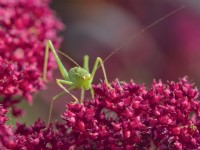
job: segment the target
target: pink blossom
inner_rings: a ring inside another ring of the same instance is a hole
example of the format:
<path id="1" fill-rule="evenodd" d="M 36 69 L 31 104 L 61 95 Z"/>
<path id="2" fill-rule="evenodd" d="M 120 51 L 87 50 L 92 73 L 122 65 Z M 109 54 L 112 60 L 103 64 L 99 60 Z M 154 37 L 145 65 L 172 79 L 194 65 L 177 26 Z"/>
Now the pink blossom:
<path id="1" fill-rule="evenodd" d="M 61 116 L 66 122 L 66 126 L 70 129 L 69 136 L 74 138 L 71 146 L 75 145 L 76 148 L 84 147 L 86 149 L 98 148 L 103 149 L 149 149 L 152 142 L 158 149 L 199 149 L 200 147 L 199 141 L 200 141 L 199 110 L 200 110 L 199 93 L 197 89 L 193 87 L 193 84 L 189 83 L 186 77 L 177 82 L 168 82 L 165 84 L 160 81 L 158 82 L 154 81 L 150 89 L 148 91 L 144 85 L 138 85 L 131 81 L 130 83 L 121 82 L 117 80 L 111 83 L 113 89 L 109 89 L 105 84 L 94 85 L 95 97 L 93 100 L 84 102 L 84 104 L 67 104 L 66 112 Z"/>
<path id="2" fill-rule="evenodd" d="M 183 150 L 188 149 L 200 149 L 200 123 L 199 119 L 200 115 L 200 110 L 199 91 L 185 78 L 179 79 L 179 82 L 168 82 L 166 83 L 153 81 L 151 88 L 147 90 L 144 85 L 139 85 L 131 81 L 130 83 L 122 82 L 116 80 L 111 83 L 112 89 L 111 89 L 104 83 L 93 86 L 95 94 L 95 98 L 91 100 L 85 100 L 83 104 L 66 104 L 67 108 L 62 117 L 65 122 L 61 123 L 54 122 L 47 126 L 43 121 L 39 120 L 30 126 L 18 123 L 16 129 L 12 128 L 4 124 L 8 117 L 5 117 L 7 110 L 0 106 L 0 119 L 2 123 L 0 130 L 0 144 L 6 148 L 15 150 L 28 149 L 58 149 L 62 150 L 69 149 L 98 149 L 102 150 L 107 149 L 116 150 L 146 150 L 152 147 L 152 146 L 158 149 Z"/>
<path id="3" fill-rule="evenodd" d="M 42 76 L 45 48 L 45 43 L 47 39 L 52 40 L 57 48 L 60 44 L 61 40 L 58 36 L 58 33 L 63 27 L 62 23 L 54 16 L 54 12 L 48 7 L 49 3 L 49 0 L 8 0 L 4 0 L 0 2 L 0 65 L 0 93 L 6 99 L 10 98 L 10 102 L 12 105 L 12 97 L 17 95 L 18 96 L 24 96 L 31 104 L 32 100 L 32 95 L 44 87 L 44 83 L 41 77 Z M 52 71 L 55 66 L 55 61 L 51 54 L 49 58 L 48 69 L 48 77 L 51 77 Z"/>
<path id="4" fill-rule="evenodd" d="M 0 106 L 0 145 L 1 149 L 8 148 L 12 148 L 14 144 L 14 139 L 13 132 L 11 127 L 5 124 L 5 123 L 8 119 L 6 115 L 6 114 L 8 110 L 1 105 Z"/>

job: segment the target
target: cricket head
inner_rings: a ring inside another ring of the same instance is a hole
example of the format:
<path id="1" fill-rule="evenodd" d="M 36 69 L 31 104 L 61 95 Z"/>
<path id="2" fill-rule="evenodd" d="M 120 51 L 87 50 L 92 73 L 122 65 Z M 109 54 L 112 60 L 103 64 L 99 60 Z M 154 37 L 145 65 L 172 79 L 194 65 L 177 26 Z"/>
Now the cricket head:
<path id="1" fill-rule="evenodd" d="M 77 89 L 84 88 L 85 90 L 89 90 L 91 88 L 91 84 L 93 79 L 92 75 L 87 71 L 84 69 L 80 67 L 74 67 L 70 69 L 68 73 L 68 74 L 70 81 L 74 83 L 74 85 Z"/>

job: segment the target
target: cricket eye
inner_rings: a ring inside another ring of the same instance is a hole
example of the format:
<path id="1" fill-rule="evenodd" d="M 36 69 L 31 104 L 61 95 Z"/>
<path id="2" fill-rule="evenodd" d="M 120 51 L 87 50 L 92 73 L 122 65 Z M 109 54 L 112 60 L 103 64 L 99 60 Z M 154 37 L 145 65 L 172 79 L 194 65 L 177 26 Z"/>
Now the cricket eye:
<path id="1" fill-rule="evenodd" d="M 85 76 L 82 76 L 82 79 L 85 80 L 86 79 Z"/>

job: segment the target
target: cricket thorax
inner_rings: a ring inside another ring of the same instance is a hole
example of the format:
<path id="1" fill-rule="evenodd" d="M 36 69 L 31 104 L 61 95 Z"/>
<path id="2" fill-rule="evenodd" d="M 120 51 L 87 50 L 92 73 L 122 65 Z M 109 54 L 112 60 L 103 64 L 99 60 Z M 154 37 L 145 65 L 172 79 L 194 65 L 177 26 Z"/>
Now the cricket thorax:
<path id="1" fill-rule="evenodd" d="M 90 73 L 84 69 L 79 67 L 74 67 L 70 69 L 68 73 L 69 78 L 71 82 L 73 82 L 76 88 L 84 88 L 86 90 L 90 89 L 91 83 L 93 78 L 92 77 Z"/>

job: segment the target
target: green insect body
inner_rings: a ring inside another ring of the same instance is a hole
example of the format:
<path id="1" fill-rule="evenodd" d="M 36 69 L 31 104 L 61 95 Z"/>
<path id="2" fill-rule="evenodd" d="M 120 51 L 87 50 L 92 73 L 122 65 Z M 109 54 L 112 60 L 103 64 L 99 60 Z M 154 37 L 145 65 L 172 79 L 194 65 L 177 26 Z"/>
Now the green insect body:
<path id="1" fill-rule="evenodd" d="M 64 55 L 76 64 L 77 66 L 70 69 L 68 73 L 67 70 L 64 66 L 59 58 L 55 49 L 51 41 L 49 39 L 46 44 L 46 47 L 44 64 L 43 79 L 46 80 L 47 71 L 48 57 L 49 49 L 51 50 L 57 63 L 58 67 L 63 78 L 64 79 L 56 79 L 56 83 L 59 84 L 57 85 L 63 89 L 63 92 L 60 93 L 53 97 L 52 101 L 51 102 L 49 117 L 48 124 L 50 121 L 53 106 L 53 102 L 61 96 L 67 93 L 72 96 L 75 101 L 73 102 L 76 103 L 83 103 L 84 95 L 85 90 L 90 90 L 93 98 L 94 96 L 93 89 L 91 83 L 92 85 L 93 78 L 100 63 L 100 65 L 102 69 L 105 80 L 105 83 L 111 88 L 109 84 L 108 83 L 107 77 L 105 71 L 105 70 L 102 59 L 98 57 L 97 58 L 95 62 L 94 66 L 91 73 L 89 71 L 89 59 L 88 55 L 85 55 L 83 61 L 83 68 L 81 67 L 73 60 L 68 56 L 66 54 L 62 54 Z M 80 100 L 71 93 L 69 91 L 75 89 L 81 89 L 81 96 Z M 68 85 L 68 88 L 66 88 L 66 85 Z"/>
<path id="2" fill-rule="evenodd" d="M 77 89 L 79 89 L 83 88 L 84 90 L 88 90 L 92 88 L 91 86 L 92 80 L 93 82 L 93 78 L 92 76 L 89 72 L 82 68 L 78 67 L 74 67 L 70 69 L 68 73 L 69 80 L 74 83 L 74 87 Z"/>

